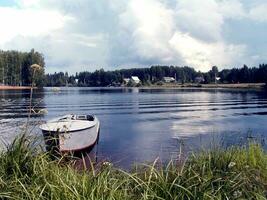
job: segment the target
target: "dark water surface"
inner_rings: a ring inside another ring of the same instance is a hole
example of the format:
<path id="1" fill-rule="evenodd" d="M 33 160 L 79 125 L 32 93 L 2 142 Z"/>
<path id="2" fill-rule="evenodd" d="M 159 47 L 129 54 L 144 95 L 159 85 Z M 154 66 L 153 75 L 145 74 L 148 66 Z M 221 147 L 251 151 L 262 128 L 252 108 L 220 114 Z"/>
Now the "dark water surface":
<path id="1" fill-rule="evenodd" d="M 36 112 L 43 108 L 49 112 L 45 115 L 34 117 L 31 122 L 32 126 L 45 120 L 69 113 L 94 114 L 101 120 L 101 130 L 98 148 L 98 156 L 110 160 L 119 166 L 128 167 L 136 162 L 154 161 L 158 156 L 164 161 L 177 157 L 181 143 L 183 152 L 198 151 L 203 148 L 207 148 L 212 144 L 219 144 L 226 146 L 243 143 L 249 138 L 257 137 L 266 149 L 267 132 L 267 95 L 265 91 L 245 90 L 210 89 L 149 89 L 127 88 L 61 88 L 60 92 L 55 92 L 50 88 L 46 88 L 34 92 L 34 103 Z M 27 117 L 27 108 L 29 104 L 29 91 L 8 91 L 2 90 L 0 94 L 0 138 L 2 142 L 9 142 L 21 132 Z M 41 135 L 36 127 L 31 133 Z"/>

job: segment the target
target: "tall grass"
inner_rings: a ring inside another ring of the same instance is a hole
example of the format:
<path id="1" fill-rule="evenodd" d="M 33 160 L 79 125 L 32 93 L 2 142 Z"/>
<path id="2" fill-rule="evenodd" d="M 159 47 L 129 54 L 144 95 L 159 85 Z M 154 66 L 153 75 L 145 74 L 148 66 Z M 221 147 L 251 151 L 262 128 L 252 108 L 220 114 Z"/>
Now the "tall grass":
<path id="1" fill-rule="evenodd" d="M 167 166 L 161 166 L 156 160 L 153 164 L 140 166 L 129 172 L 114 168 L 109 165 L 101 165 L 97 170 L 92 167 L 91 171 L 86 169 L 77 171 L 73 167 L 72 163 L 66 163 L 62 164 L 61 160 L 52 160 L 50 156 L 32 143 L 24 134 L 15 140 L 7 149 L 0 154 L 0 199 L 106 199 L 217 199 L 266 199 L 267 183 L 267 154 L 263 150 L 260 145 L 252 143 L 247 147 L 235 147 L 225 150 L 217 149 L 190 156 L 185 162 L 177 164 L 171 161 Z"/>

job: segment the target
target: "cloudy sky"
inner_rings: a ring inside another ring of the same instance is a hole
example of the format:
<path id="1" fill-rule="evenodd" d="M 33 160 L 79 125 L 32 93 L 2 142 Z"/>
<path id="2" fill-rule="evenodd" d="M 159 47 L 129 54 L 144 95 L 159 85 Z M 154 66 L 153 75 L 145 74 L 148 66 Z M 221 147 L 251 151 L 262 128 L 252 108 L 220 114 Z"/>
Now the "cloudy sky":
<path id="1" fill-rule="evenodd" d="M 8 50 L 12 49 L 23 51 L 28 51 L 33 48 L 43 53 L 46 59 L 46 72 L 65 71 L 73 72 L 87 70 L 91 71 L 102 67 L 109 70 L 123 68 L 149 66 L 155 64 L 162 64 L 183 66 L 188 65 L 198 70 L 206 71 L 216 64 L 219 68 L 239 67 L 246 63 L 250 67 L 267 61 L 267 0 L 261 0 L 124 0 L 0 0 L 0 49 Z"/>

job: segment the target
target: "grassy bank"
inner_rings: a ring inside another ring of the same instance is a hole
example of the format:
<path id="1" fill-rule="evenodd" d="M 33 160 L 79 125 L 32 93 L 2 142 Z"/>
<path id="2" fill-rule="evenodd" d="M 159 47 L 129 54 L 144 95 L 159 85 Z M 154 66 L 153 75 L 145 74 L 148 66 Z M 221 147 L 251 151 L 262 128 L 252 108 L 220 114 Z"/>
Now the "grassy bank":
<path id="1" fill-rule="evenodd" d="M 97 170 L 84 170 L 78 171 L 73 168 L 71 162 L 65 163 L 59 160 L 51 160 L 48 154 L 43 152 L 24 136 L 16 140 L 4 151 L 0 155 L 0 199 L 112 199 L 266 199 L 267 183 L 267 155 L 259 145 L 255 144 L 251 144 L 246 148 L 230 148 L 226 150 L 216 149 L 193 156 L 189 157 L 185 162 L 179 164 L 171 162 L 166 166 L 162 167 L 156 161 L 153 165 L 141 166 L 136 168 L 130 172 L 126 172 L 108 165 L 100 165 Z"/>

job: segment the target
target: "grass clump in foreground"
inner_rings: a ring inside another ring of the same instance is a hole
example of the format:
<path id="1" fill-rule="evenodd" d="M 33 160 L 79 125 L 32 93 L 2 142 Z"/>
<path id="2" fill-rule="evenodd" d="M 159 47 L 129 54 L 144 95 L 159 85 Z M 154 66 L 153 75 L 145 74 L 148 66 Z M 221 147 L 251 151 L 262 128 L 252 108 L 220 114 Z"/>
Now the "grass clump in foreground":
<path id="1" fill-rule="evenodd" d="M 51 160 L 49 155 L 33 146 L 26 136 L 22 136 L 17 139 L 4 151 L 0 153 L 0 199 L 112 199 L 266 199 L 267 183 L 267 155 L 258 144 L 250 144 L 247 148 L 243 147 L 233 147 L 226 150 L 217 149 L 199 154 L 195 156 L 191 156 L 182 164 L 177 165 L 171 162 L 165 167 L 158 166 L 156 162 L 149 166 L 138 167 L 131 172 L 128 172 L 108 166 L 103 166 L 96 170 L 90 170 L 78 171 L 74 169 L 71 164 L 60 164 L 60 160 Z"/>

